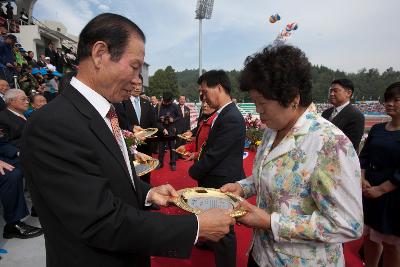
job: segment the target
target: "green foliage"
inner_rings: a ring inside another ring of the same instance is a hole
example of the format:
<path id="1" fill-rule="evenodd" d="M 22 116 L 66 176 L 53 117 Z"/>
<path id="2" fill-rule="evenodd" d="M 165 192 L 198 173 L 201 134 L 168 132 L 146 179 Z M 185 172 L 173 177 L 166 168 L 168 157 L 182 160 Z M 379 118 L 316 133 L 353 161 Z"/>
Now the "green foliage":
<path id="1" fill-rule="evenodd" d="M 164 70 L 160 69 L 155 72 L 153 76 L 149 77 L 149 86 L 148 95 L 154 95 L 160 98 L 164 92 L 170 91 L 176 99 L 180 94 L 177 77 L 175 70 L 170 66 L 167 66 Z"/>
<path id="2" fill-rule="evenodd" d="M 375 100 L 382 99 L 384 91 L 388 85 L 396 81 L 400 81 L 400 71 L 396 71 L 390 68 L 382 73 L 373 68 L 368 70 L 364 68 L 356 73 L 348 73 L 338 70 L 333 70 L 321 65 L 312 66 L 313 92 L 313 98 L 315 102 L 327 102 L 328 96 L 328 91 L 332 80 L 342 78 L 347 78 L 353 81 L 355 88 L 354 96 L 356 100 Z M 159 96 L 166 90 L 171 90 L 176 98 L 180 93 L 184 95 L 191 101 L 198 101 L 198 84 L 197 86 L 198 73 L 198 69 L 186 70 L 176 73 L 170 65 L 164 70 L 157 70 L 154 75 L 150 78 L 150 93 Z M 232 84 L 232 97 L 237 99 L 238 102 L 251 102 L 248 93 L 240 91 L 238 81 L 240 75 L 240 71 L 233 70 L 227 72 Z"/>

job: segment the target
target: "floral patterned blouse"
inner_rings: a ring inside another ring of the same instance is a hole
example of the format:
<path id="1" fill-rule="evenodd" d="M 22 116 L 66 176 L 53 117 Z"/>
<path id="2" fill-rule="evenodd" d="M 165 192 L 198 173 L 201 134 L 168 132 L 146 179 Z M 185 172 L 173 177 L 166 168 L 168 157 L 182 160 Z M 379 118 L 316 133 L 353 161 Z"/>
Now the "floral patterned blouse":
<path id="1" fill-rule="evenodd" d="M 266 129 L 260 146 L 256 155 L 251 176 L 239 181 L 245 193 L 246 198 L 257 194 L 257 206 L 271 214 L 271 231 L 255 229 L 252 242 L 253 256 L 259 266 L 344 266 L 344 258 L 341 243 L 359 238 L 362 234 L 363 222 L 361 180 L 359 160 L 351 142 L 338 128 L 317 114 L 314 104 L 311 104 L 280 144 L 271 150 L 277 131 L 270 129 Z"/>

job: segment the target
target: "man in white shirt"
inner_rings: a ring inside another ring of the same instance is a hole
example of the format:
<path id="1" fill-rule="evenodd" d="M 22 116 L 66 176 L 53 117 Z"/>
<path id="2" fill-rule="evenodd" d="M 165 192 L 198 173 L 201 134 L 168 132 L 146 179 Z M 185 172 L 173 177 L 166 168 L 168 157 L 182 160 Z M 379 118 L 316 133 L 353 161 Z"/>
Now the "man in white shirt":
<path id="1" fill-rule="evenodd" d="M 361 140 L 362 136 L 364 132 L 364 127 L 365 119 L 363 114 L 350 103 L 351 98 L 354 92 L 354 86 L 351 80 L 345 79 L 338 79 L 331 82 L 329 101 L 334 106 L 326 110 L 322 113 L 322 117 L 330 121 L 340 129 L 351 141 L 356 151 L 358 151 L 359 144 Z"/>
<path id="2" fill-rule="evenodd" d="M 129 98 L 144 61 L 144 47 L 145 37 L 142 31 L 135 23 L 120 15 L 105 13 L 92 19 L 82 30 L 78 46 L 79 68 L 77 75 L 60 95 L 43 108 L 36 111 L 27 124 L 22 144 L 22 163 L 36 209 L 45 230 L 47 267 L 67 267 L 110 266 L 121 267 L 150 266 L 150 255 L 185 258 L 190 256 L 193 244 L 197 242 L 197 238 L 218 240 L 224 236 L 235 221 L 227 215 L 225 210 L 215 209 L 203 213 L 197 216 L 193 215 L 170 216 L 158 213 L 145 211 L 145 207 L 153 203 L 164 206 L 177 194 L 170 184 L 152 188 L 137 177 L 127 155 L 127 148 L 121 132 L 115 110 L 111 103 L 118 103 Z"/>

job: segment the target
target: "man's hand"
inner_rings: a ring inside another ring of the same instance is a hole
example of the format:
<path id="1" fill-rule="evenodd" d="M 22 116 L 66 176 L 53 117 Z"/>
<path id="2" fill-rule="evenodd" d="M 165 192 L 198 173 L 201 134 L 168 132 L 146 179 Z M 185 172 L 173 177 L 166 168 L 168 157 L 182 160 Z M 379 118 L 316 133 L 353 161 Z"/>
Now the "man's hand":
<path id="1" fill-rule="evenodd" d="M 184 158 L 185 161 L 190 161 L 195 159 L 197 155 L 198 154 L 194 153 L 187 152 L 184 156 L 185 160 Z"/>
<path id="2" fill-rule="evenodd" d="M 176 150 L 176 152 L 181 153 L 179 154 L 183 154 L 187 153 L 187 152 L 184 145 L 179 146 Z"/>
<path id="3" fill-rule="evenodd" d="M 199 230 L 199 234 L 198 239 L 204 239 L 214 241 L 216 242 L 222 238 L 228 233 L 230 229 L 229 230 L 230 225 L 235 225 L 235 220 L 229 216 L 230 211 L 225 209 L 210 209 L 198 215 Z"/>
<path id="4" fill-rule="evenodd" d="M 168 205 L 170 201 L 171 197 L 177 197 L 179 196 L 175 189 L 169 184 L 165 184 L 157 187 L 153 187 L 148 193 L 147 202 L 150 203 L 156 204 L 162 206 L 168 206 Z"/>
<path id="5" fill-rule="evenodd" d="M 371 188 L 371 187 L 370 183 L 365 179 L 363 178 L 361 179 L 362 185 L 362 189 L 363 191 L 369 188 Z"/>
<path id="6" fill-rule="evenodd" d="M 136 124 L 133 128 L 133 130 L 134 134 L 138 133 L 144 130 L 143 129 L 143 128 L 137 125 Z"/>
<path id="7" fill-rule="evenodd" d="M 169 117 L 169 122 L 172 123 L 173 123 L 174 119 L 171 117 Z"/>
<path id="8" fill-rule="evenodd" d="M 187 138 L 191 138 L 192 136 L 192 132 L 191 131 L 187 131 L 181 135 L 183 135 L 183 136 Z"/>
<path id="9" fill-rule="evenodd" d="M 140 162 L 145 162 L 152 159 L 153 158 L 148 155 L 140 152 L 137 152 L 136 156 L 135 154 L 135 159 Z"/>
<path id="10" fill-rule="evenodd" d="M 163 132 L 164 135 L 168 135 L 169 134 L 167 129 L 164 129 Z"/>
<path id="11" fill-rule="evenodd" d="M 5 175 L 5 170 L 12 171 L 14 168 L 15 167 L 5 162 L 0 160 L 0 173 L 1 175 Z"/>
<path id="12" fill-rule="evenodd" d="M 256 229 L 260 229 L 267 230 L 271 229 L 271 215 L 269 214 L 265 211 L 249 203 L 245 200 L 241 202 L 240 201 L 239 207 L 247 211 L 247 213 L 243 216 L 238 218 L 237 221 L 243 224 L 248 227 Z"/>
<path id="13" fill-rule="evenodd" d="M 139 139 L 141 141 L 145 141 L 146 139 L 146 137 L 138 137 L 138 134 L 142 132 L 144 129 L 141 127 L 136 125 L 133 127 L 133 131 L 135 138 Z"/>
<path id="14" fill-rule="evenodd" d="M 234 194 L 239 196 L 244 197 L 244 192 L 242 188 L 239 183 L 230 183 L 223 185 L 220 189 L 220 191 L 224 193 L 226 192 L 230 192 Z"/>
<path id="15" fill-rule="evenodd" d="M 14 65 L 10 63 L 6 63 L 6 66 L 10 68 L 14 68 Z"/>
<path id="16" fill-rule="evenodd" d="M 384 194 L 385 193 L 380 186 L 370 186 L 370 187 L 363 190 L 363 195 L 367 198 L 377 198 Z"/>

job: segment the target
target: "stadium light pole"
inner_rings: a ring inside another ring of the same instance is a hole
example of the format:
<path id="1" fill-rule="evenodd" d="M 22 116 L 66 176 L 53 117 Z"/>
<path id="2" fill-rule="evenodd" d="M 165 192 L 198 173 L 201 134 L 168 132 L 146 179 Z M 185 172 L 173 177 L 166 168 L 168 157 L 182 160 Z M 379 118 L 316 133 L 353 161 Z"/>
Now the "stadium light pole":
<path id="1" fill-rule="evenodd" d="M 197 3 L 196 12 L 195 10 L 196 15 L 195 19 L 199 19 L 199 76 L 203 75 L 202 74 L 202 20 L 205 19 L 209 19 L 211 18 L 214 2 L 214 0 L 198 0 Z"/>

